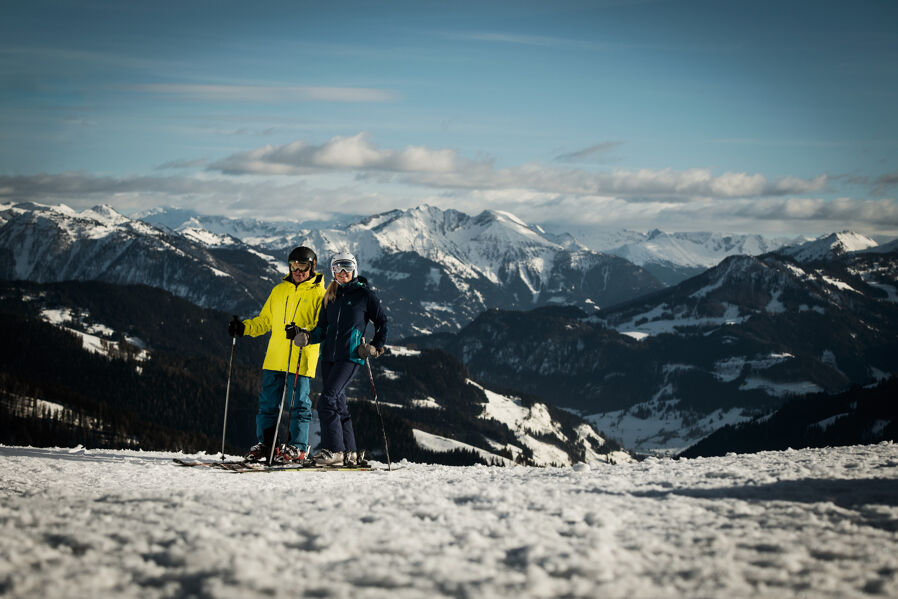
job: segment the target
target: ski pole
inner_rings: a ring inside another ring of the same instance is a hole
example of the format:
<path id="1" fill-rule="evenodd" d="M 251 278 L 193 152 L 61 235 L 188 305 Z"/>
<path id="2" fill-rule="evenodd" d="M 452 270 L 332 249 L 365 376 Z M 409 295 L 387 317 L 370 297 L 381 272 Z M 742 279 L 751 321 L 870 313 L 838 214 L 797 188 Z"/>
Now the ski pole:
<path id="1" fill-rule="evenodd" d="M 388 463 L 388 471 L 391 471 L 391 463 L 388 446 L 388 441 L 383 420 L 379 406 L 378 396 L 376 390 L 374 382 L 373 375 L 369 359 L 366 356 L 365 361 L 369 376 L 369 381 L 373 396 L 375 405 L 381 428 L 384 442 L 386 458 Z M 364 337 L 361 341 L 365 344 Z"/>
<path id="2" fill-rule="evenodd" d="M 290 341 L 288 353 L 287 368 L 285 372 L 285 380 L 283 389 L 282 400 L 279 408 L 277 423 L 273 435 L 271 451 L 268 462 L 269 466 L 272 465 L 274 455 L 277 445 L 278 432 L 281 421 L 283 409 L 285 404 L 287 389 L 287 377 L 286 375 L 289 371 L 289 367 L 292 356 L 292 351 L 293 343 L 291 339 Z"/>
<path id="3" fill-rule="evenodd" d="M 299 346 L 299 353 L 298 357 L 297 366 L 294 378 L 294 382 L 288 412 L 287 428 L 288 432 L 288 440 L 289 438 L 289 432 L 292 420 L 292 411 L 294 404 L 296 390 L 299 373 L 301 365 L 302 354 L 303 348 Z"/>
<path id="4" fill-rule="evenodd" d="M 225 401 L 223 425 L 221 455 L 221 459 L 225 461 L 225 442 L 228 410 L 231 375 L 236 343 L 236 337 L 233 337 L 228 370 Z"/>

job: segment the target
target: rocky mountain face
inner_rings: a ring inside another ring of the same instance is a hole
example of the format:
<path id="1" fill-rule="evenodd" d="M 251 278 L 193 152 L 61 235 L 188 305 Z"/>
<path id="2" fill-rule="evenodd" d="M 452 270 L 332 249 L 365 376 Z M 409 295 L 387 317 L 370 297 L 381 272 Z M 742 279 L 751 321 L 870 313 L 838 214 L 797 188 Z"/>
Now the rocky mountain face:
<path id="1" fill-rule="evenodd" d="M 788 257 L 771 254 L 759 257 L 736 256 L 677 286 L 592 315 L 573 308 L 542 309 L 524 312 L 487 311 L 456 335 L 416 340 L 419 344 L 435 344 L 458 356 L 478 379 L 501 388 L 519 389 L 587 415 L 599 430 L 634 449 L 681 449 L 720 426 L 769 411 L 791 396 L 817 392 L 833 393 L 888 376 L 898 370 L 898 306 L 896 302 L 898 255 L 894 254 L 850 254 L 837 259 L 803 265 Z"/>
<path id="2" fill-rule="evenodd" d="M 234 239 L 229 246 L 211 246 L 181 235 L 159 229 L 141 221 L 130 219 L 105 206 L 78 212 L 63 206 L 45 206 L 34 204 L 18 204 L 0 207 L 0 278 L 41 282 L 73 280 L 97 280 L 123 284 L 142 284 L 167 290 L 200 306 L 243 312 L 255 311 L 264 302 L 272 283 L 279 275 L 270 258 L 260 254 Z"/>

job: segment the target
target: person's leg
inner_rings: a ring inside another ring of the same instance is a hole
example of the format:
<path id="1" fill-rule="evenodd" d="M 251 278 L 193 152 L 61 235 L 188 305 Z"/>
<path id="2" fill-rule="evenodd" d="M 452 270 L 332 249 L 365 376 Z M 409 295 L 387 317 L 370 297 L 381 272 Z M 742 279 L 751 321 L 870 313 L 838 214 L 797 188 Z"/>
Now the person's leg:
<path id="1" fill-rule="evenodd" d="M 311 419 L 311 402 L 309 397 L 310 383 L 311 378 L 300 375 L 296 382 L 296 390 L 294 399 L 290 429 L 289 443 L 297 446 L 300 451 L 308 451 L 309 435 L 309 426 Z"/>
<path id="2" fill-rule="evenodd" d="M 353 427 L 351 417 L 345 393 L 345 389 L 356 373 L 358 369 L 358 365 L 352 361 L 345 364 L 351 365 L 351 371 L 347 375 L 346 382 L 338 398 L 338 404 L 342 434 L 345 451 L 350 452 L 356 452 L 357 450 Z"/>
<path id="3" fill-rule="evenodd" d="M 330 377 L 335 362 L 323 360 L 320 362 L 323 385 L 323 389 L 318 401 L 317 410 L 319 415 L 320 433 L 320 441 L 322 449 L 332 449 L 335 443 L 334 438 L 336 436 L 338 427 L 334 425 L 338 420 L 338 415 L 335 410 L 335 405 L 326 399 L 332 395 Z"/>
<path id="4" fill-rule="evenodd" d="M 322 374 L 324 386 L 318 405 L 319 418 L 321 427 L 322 448 L 335 452 L 341 452 L 345 450 L 343 417 L 348 414 L 345 396 L 345 388 L 357 370 L 358 364 L 347 361 L 339 362 L 322 362 Z M 351 442 L 354 446 L 354 437 Z"/>
<path id="5" fill-rule="evenodd" d="M 256 430 L 258 442 L 270 446 L 274 435 L 274 431 L 277 421 L 286 373 L 262 369 L 262 383 L 258 401 L 258 410 L 256 418 Z"/>

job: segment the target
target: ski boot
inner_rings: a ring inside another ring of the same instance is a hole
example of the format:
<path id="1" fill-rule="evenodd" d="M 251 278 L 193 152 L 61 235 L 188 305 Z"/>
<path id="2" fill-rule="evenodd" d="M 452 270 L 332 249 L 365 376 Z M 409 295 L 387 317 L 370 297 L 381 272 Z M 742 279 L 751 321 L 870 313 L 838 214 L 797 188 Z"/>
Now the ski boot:
<path id="1" fill-rule="evenodd" d="M 273 463 L 295 463 L 304 462 L 306 459 L 306 453 L 293 445 L 283 444 L 276 449 Z"/>
<path id="2" fill-rule="evenodd" d="M 267 459 L 270 454 L 270 447 L 263 443 L 257 443 L 245 454 L 244 459 L 249 462 L 259 462 Z"/>
<path id="3" fill-rule="evenodd" d="M 315 455 L 313 459 L 315 466 L 322 467 L 338 467 L 343 465 L 344 461 L 344 452 L 334 452 L 323 448 L 320 452 Z"/>
<path id="4" fill-rule="evenodd" d="M 364 468 L 369 466 L 369 464 L 365 459 L 365 450 L 361 450 L 357 451 L 348 451 L 344 453 L 344 458 L 343 463 L 344 467 L 355 468 Z"/>

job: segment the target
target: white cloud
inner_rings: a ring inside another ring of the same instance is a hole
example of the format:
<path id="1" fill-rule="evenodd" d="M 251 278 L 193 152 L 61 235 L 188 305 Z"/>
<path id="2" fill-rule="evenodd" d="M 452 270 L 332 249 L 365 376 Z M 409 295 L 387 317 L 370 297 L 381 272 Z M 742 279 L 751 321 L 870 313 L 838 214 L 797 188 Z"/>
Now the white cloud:
<path id="1" fill-rule="evenodd" d="M 277 146 L 270 145 L 232 155 L 211 165 L 208 169 L 230 174 L 266 174 L 299 175 L 322 169 L 395 172 L 403 174 L 403 183 L 419 186 L 452 189 L 528 189 L 540 192 L 593 195 L 622 195 L 633 201 L 660 198 L 688 202 L 694 197 L 732 198 L 805 193 L 823 188 L 828 180 L 825 174 L 810 180 L 790 176 L 770 183 L 762 174 L 737 173 L 729 172 L 716 176 L 708 169 L 689 169 L 682 171 L 667 169 L 614 170 L 609 172 L 596 172 L 574 169 L 561 169 L 533 163 L 497 170 L 491 162 L 463 159 L 456 150 L 412 146 L 399 150 L 379 148 L 364 132 L 351 137 L 336 137 L 318 146 L 301 141 Z M 599 151 L 597 145 L 582 152 Z"/>
<path id="2" fill-rule="evenodd" d="M 268 174 L 302 174 L 314 169 L 365 170 L 412 173 L 416 172 L 433 173 L 453 173 L 468 168 L 473 164 L 460 159 L 457 151 L 446 149 L 433 150 L 422 146 L 410 146 L 401 150 L 391 150 L 378 148 L 371 143 L 367 134 L 363 132 L 351 137 L 335 137 L 324 144 L 314 145 L 299 141 L 279 146 L 269 145 L 250 151 L 237 153 L 211 165 L 209 169 L 231 174 L 263 173 Z"/>

